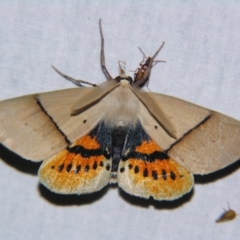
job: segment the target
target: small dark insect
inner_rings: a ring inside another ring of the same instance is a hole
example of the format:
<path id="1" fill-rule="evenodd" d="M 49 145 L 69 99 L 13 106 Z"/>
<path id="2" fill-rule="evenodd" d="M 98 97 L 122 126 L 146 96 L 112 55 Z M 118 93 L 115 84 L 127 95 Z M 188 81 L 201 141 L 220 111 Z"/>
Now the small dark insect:
<path id="1" fill-rule="evenodd" d="M 237 214 L 236 213 L 234 210 L 230 209 L 229 203 L 228 205 L 228 210 L 225 210 L 224 208 L 224 213 L 216 220 L 216 224 L 217 223 L 228 221 L 235 219 Z"/>
<path id="2" fill-rule="evenodd" d="M 135 70 L 134 77 L 134 85 L 138 86 L 140 88 L 144 87 L 149 81 L 149 73 L 148 73 L 153 66 L 159 62 L 165 62 L 167 61 L 159 60 L 154 60 L 155 55 L 152 57 L 146 57 L 146 56 L 140 47 L 139 48 L 143 55 L 143 59 L 141 63 L 140 61 L 140 68 L 138 68 Z M 164 41 L 163 43 L 159 50 L 161 50 L 164 45 Z"/>

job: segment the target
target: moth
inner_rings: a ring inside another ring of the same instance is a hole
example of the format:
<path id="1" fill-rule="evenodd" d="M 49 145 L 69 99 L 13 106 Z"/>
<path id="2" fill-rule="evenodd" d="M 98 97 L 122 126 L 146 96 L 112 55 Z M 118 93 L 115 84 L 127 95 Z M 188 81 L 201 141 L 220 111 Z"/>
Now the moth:
<path id="1" fill-rule="evenodd" d="M 153 198 L 157 200 L 174 200 L 191 191 L 194 184 L 194 174 L 207 174 L 228 166 L 240 158 L 240 122 L 232 118 L 219 113 L 173 97 L 157 93 L 143 91 L 141 88 L 149 79 L 154 60 L 162 48 L 163 43 L 146 64 L 141 75 L 132 79 L 120 66 L 120 75 L 115 78 L 111 77 L 105 65 L 104 40 L 100 20 L 99 24 L 101 40 L 101 67 L 108 81 L 98 85 L 89 83 L 69 77 L 54 68 L 62 76 L 80 87 L 75 88 L 20 97 L 0 102 L 0 142 L 6 147 L 22 157 L 35 162 L 43 161 L 38 172 L 41 183 L 53 192 L 63 194 L 87 194 L 101 190 L 107 185 L 117 183 L 120 188 L 129 194 L 143 198 Z M 84 83 L 92 86 L 83 87 Z"/>
<path id="2" fill-rule="evenodd" d="M 216 223 L 222 223 L 220 222 L 230 221 L 236 218 L 237 215 L 235 211 L 229 208 L 231 207 L 228 205 L 228 210 L 225 210 L 224 208 L 224 212 L 216 221 Z"/>

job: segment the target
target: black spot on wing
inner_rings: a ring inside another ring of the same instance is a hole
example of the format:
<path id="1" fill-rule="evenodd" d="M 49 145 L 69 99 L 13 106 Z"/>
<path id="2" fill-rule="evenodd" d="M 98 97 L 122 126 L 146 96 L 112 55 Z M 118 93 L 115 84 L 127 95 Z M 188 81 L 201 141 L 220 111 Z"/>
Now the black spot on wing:
<path id="1" fill-rule="evenodd" d="M 60 173 L 63 169 L 64 167 L 64 164 L 60 164 L 62 165 L 59 165 L 58 169 Z"/>
<path id="2" fill-rule="evenodd" d="M 110 170 L 110 166 L 109 163 L 106 167 L 106 170 L 109 171 Z"/>
<path id="3" fill-rule="evenodd" d="M 93 169 L 96 170 L 98 165 L 97 164 L 96 160 L 93 165 Z"/>
<path id="4" fill-rule="evenodd" d="M 77 165 L 75 169 L 75 174 L 79 173 L 81 169 L 81 165 Z"/>
<path id="5" fill-rule="evenodd" d="M 143 172 L 143 176 L 146 177 L 148 177 L 148 169 L 146 167 Z"/>
<path id="6" fill-rule="evenodd" d="M 71 163 L 67 165 L 69 166 L 66 167 L 66 171 L 69 172 L 70 172 L 72 168 L 72 164 Z"/>
<path id="7" fill-rule="evenodd" d="M 139 173 L 139 167 L 137 166 L 135 166 L 134 171 L 136 174 Z"/>
<path id="8" fill-rule="evenodd" d="M 171 179 L 174 180 L 176 179 L 176 174 L 175 173 L 171 171 L 170 174 Z"/>
<path id="9" fill-rule="evenodd" d="M 153 170 L 152 172 L 152 176 L 155 181 L 156 179 L 157 181 L 158 177 L 157 171 Z"/>
<path id="10" fill-rule="evenodd" d="M 163 180 L 167 180 L 167 174 L 165 169 L 162 169 L 162 176 Z"/>

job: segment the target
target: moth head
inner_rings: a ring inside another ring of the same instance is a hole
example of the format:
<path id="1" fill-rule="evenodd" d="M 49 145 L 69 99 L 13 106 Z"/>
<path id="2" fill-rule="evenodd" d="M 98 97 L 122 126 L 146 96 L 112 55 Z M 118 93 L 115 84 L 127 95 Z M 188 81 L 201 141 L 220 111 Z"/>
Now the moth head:
<path id="1" fill-rule="evenodd" d="M 125 80 L 129 82 L 131 86 L 133 82 L 133 81 L 132 77 L 125 75 L 124 76 L 120 75 L 121 76 L 117 76 L 115 79 L 116 81 L 120 83 L 122 80 Z"/>
<path id="2" fill-rule="evenodd" d="M 120 61 L 118 62 L 119 66 L 119 76 L 118 76 L 114 79 L 119 83 L 123 80 L 124 80 L 128 81 L 130 85 L 133 85 L 133 81 L 132 77 L 131 77 L 127 75 L 126 74 L 124 68 L 124 67 L 126 63 L 122 61 Z"/>

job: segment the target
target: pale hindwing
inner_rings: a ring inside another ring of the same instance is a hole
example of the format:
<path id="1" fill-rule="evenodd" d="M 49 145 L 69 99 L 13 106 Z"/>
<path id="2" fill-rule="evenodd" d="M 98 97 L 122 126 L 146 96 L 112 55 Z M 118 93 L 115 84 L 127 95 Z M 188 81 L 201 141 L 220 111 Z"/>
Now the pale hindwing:
<path id="1" fill-rule="evenodd" d="M 102 126 L 104 124 L 100 124 L 88 134 L 83 136 L 68 147 L 49 159 L 44 161 L 39 170 L 39 174 L 40 182 L 52 191 L 57 193 L 66 194 L 82 194 L 95 192 L 100 190 L 109 183 L 111 172 L 112 161 L 109 149 L 111 148 L 110 141 L 106 141 L 98 133 L 106 134 L 106 138 L 110 140 L 110 135 L 105 132 Z"/>
<path id="2" fill-rule="evenodd" d="M 36 94 L 12 99 L 3 101 L 0 102 L 0 119 L 1 123 L 0 130 L 0 140 L 3 145 L 15 152 L 24 158 L 34 161 L 40 161 L 51 156 L 66 147 L 67 145 L 88 132 L 98 123 L 101 118 L 101 111 L 102 110 L 101 104 L 97 104 L 84 112 L 84 115 L 71 116 L 71 107 L 81 94 L 84 94 L 86 99 L 90 88 L 75 88 L 40 94 Z"/>
<path id="3" fill-rule="evenodd" d="M 177 139 L 169 137 L 154 119 L 148 114 L 146 114 L 146 109 L 142 108 L 141 110 L 140 117 L 143 127 L 152 138 L 162 147 L 167 151 L 168 155 L 184 167 L 194 174 L 205 174 L 213 172 L 222 168 L 240 159 L 240 122 L 232 118 L 216 112 L 206 109 L 185 101 L 172 97 L 155 93 L 148 93 L 166 115 L 172 123 L 177 132 Z"/>

